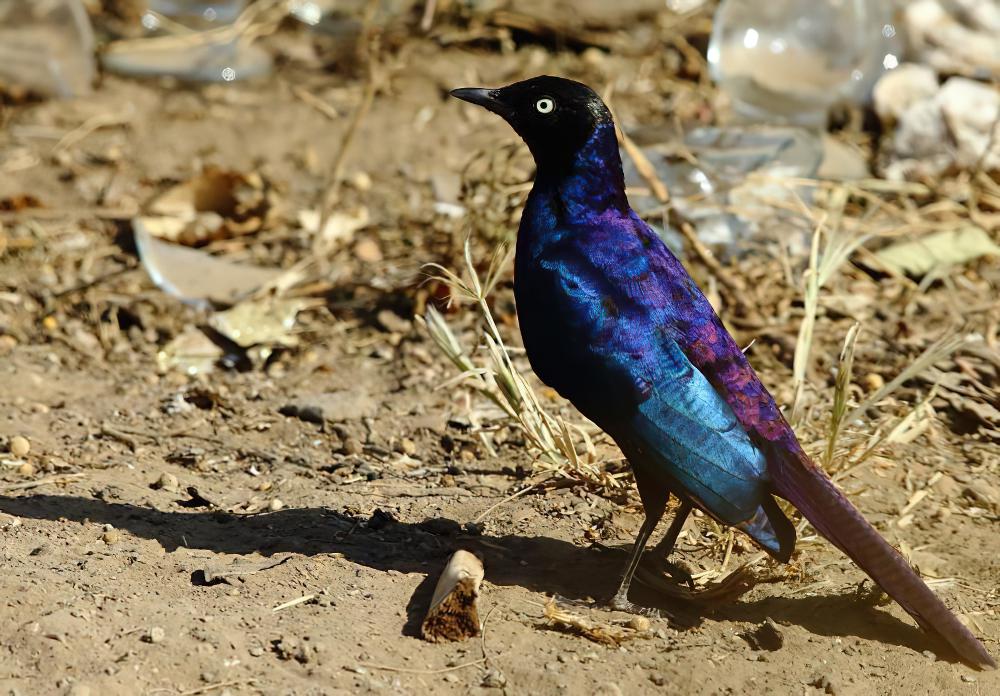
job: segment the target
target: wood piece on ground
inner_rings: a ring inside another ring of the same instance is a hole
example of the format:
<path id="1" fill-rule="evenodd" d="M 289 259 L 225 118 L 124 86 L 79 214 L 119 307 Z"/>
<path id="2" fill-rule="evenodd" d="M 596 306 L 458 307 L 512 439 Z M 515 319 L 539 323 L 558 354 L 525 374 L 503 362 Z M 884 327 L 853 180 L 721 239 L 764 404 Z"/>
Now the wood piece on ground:
<path id="1" fill-rule="evenodd" d="M 422 636 L 430 642 L 454 641 L 476 636 L 481 631 L 477 605 L 480 587 L 484 574 L 483 564 L 479 558 L 467 551 L 460 550 L 454 553 L 438 580 L 429 610 L 422 625 Z"/>

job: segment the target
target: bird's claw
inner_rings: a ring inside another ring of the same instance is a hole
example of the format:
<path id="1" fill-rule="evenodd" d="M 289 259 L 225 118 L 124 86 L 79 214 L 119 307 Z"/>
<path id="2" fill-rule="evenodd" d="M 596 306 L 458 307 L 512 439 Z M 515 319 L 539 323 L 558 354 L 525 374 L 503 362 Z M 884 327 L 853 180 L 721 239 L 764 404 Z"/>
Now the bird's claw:
<path id="1" fill-rule="evenodd" d="M 640 606 L 628 600 L 626 596 L 619 594 L 604 602 L 573 599 L 556 594 L 551 598 L 559 604 L 578 608 L 617 611 L 645 617 L 652 619 L 673 619 L 670 614 L 658 609 Z"/>
<path id="2" fill-rule="evenodd" d="M 624 594 L 616 594 L 607 604 L 607 608 L 614 611 L 618 611 L 653 619 L 671 619 L 670 615 L 661 610 L 653 608 L 640 606 L 632 602 Z"/>

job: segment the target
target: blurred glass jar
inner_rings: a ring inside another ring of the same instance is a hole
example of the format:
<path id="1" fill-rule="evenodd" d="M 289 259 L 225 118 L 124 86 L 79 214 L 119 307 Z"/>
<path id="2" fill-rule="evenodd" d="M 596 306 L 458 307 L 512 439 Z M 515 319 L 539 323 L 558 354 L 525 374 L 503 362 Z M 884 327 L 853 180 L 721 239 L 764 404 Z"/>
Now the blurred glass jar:
<path id="1" fill-rule="evenodd" d="M 96 73 L 94 36 L 87 13 L 80 0 L 0 0 L 0 82 L 25 89 L 42 96 L 72 97 L 90 93 Z"/>
<path id="2" fill-rule="evenodd" d="M 149 9 L 192 28 L 204 29 L 233 23 L 244 9 L 247 0 L 149 0 Z"/>
<path id="3" fill-rule="evenodd" d="M 723 0 L 716 12 L 708 52 L 708 60 L 713 78 L 732 99 L 736 113 L 748 121 L 823 126 L 830 107 L 839 102 L 862 102 L 867 99 L 877 78 L 898 64 L 902 44 L 891 0 L 775 0 L 769 3 L 750 0 Z"/>

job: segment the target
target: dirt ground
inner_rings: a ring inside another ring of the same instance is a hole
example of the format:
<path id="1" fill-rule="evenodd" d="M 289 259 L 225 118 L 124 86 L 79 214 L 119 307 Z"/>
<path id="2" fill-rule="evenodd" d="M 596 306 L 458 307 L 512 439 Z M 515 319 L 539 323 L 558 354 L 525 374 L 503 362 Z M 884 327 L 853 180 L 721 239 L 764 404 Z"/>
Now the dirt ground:
<path id="1" fill-rule="evenodd" d="M 501 83 L 547 71 L 613 87 L 618 118 L 630 128 L 665 121 L 666 109 L 683 107 L 685 122 L 714 119 L 696 75 L 674 89 L 686 55 L 674 47 L 654 53 L 584 48 L 579 32 L 566 39 L 443 19 L 435 34 L 383 40 L 378 91 L 345 156 L 339 210 L 368 209 L 369 222 L 330 252 L 328 263 L 297 296 L 318 300 L 300 315 L 300 345 L 194 376 L 158 366 L 158 353 L 185 329 L 205 326 L 208 315 L 158 290 L 138 261 L 129 220 L 151 197 L 209 165 L 263 177 L 278 203 L 262 229 L 213 241 L 207 248 L 287 269 L 311 251 L 296 212 L 316 207 L 365 86 L 364 67 L 329 63 L 331 46 L 288 24 L 264 42 L 279 58 L 274 75 L 260 81 L 201 87 L 105 76 L 92 97 L 8 105 L 0 115 L 0 321 L 0 686 L 5 694 L 609 694 L 1000 694 L 1000 678 L 957 663 L 894 604 L 874 606 L 858 568 L 807 529 L 791 566 L 755 565 L 758 584 L 737 601 L 709 608 L 676 607 L 660 593 L 637 584 L 632 598 L 679 613 L 633 631 L 626 615 L 565 605 L 591 621 L 627 634 L 620 644 L 602 644 L 544 618 L 547 598 L 604 598 L 612 589 L 642 514 L 631 481 L 617 491 L 562 477 L 509 500 L 531 474 L 533 455 L 516 428 L 485 400 L 452 381 L 455 372 L 413 316 L 443 294 L 420 276 L 422 263 L 437 262 L 459 269 L 461 239 L 472 228 L 482 259 L 489 253 L 483 230 L 512 231 L 531 166 L 500 120 L 445 98 L 452 86 Z M 811 452 L 821 452 L 840 342 L 854 319 L 864 323 L 855 363 L 854 400 L 892 378 L 947 329 L 979 335 L 979 346 L 937 364 L 935 376 L 909 380 L 870 417 L 887 428 L 942 383 L 910 438 L 894 438 L 838 482 L 889 540 L 904 550 L 947 603 L 1000 656 L 998 502 L 1000 475 L 997 327 L 1000 272 L 995 259 L 956 269 L 927 287 L 847 265 L 823 295 L 802 438 Z M 753 316 L 723 313 L 781 403 L 790 402 L 791 363 L 802 306 L 798 282 L 805 259 L 758 253 L 728 268 L 752 287 Z M 419 625 L 442 564 L 458 547 L 474 551 L 485 560 L 482 638 L 434 645 L 419 638 Z M 696 517 L 679 544 L 678 558 L 694 570 L 733 569 L 757 550 Z M 514 152 L 513 182 L 488 196 L 474 187 L 484 152 Z M 493 303 L 509 345 L 519 346 L 507 272 Z M 478 340 L 476 314 L 465 304 L 448 316 L 467 346 Z M 616 473 L 625 470 L 611 443 L 596 437 L 596 461 Z M 546 406 L 579 423 L 574 411 L 539 386 Z M 780 647 L 757 638 L 769 620 L 778 628 Z M 465 218 L 442 213 L 441 200 L 467 206 Z M 691 257 L 692 273 L 714 289 L 711 273 Z M 318 404 L 324 417 L 303 419 L 301 407 Z M 323 114 L 303 91 L 334 107 Z M 14 438 L 27 438 L 31 451 L 18 453 Z"/>

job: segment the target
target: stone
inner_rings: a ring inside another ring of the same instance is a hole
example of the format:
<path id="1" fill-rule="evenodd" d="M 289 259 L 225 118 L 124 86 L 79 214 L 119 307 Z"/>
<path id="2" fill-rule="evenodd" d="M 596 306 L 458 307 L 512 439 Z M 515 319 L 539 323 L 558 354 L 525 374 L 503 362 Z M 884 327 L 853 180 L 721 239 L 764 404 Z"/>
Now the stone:
<path id="1" fill-rule="evenodd" d="M 369 238 L 365 238 L 358 241 L 354 248 L 354 253 L 357 259 L 366 263 L 376 263 L 382 260 L 383 256 L 382 252 L 378 244 L 375 240 Z"/>
<path id="2" fill-rule="evenodd" d="M 650 620 L 646 617 L 637 615 L 630 618 L 628 622 L 629 628 L 639 632 L 647 632 L 650 628 Z"/>
<path id="3" fill-rule="evenodd" d="M 882 75 L 874 87 L 873 94 L 874 109 L 881 120 L 887 123 L 894 123 L 911 107 L 917 102 L 931 98 L 936 94 L 939 88 L 937 75 L 934 70 L 924 65 L 911 63 L 904 63 Z"/>
<path id="4" fill-rule="evenodd" d="M 31 448 L 29 440 L 22 436 L 15 436 L 11 438 L 9 446 L 10 452 L 13 456 L 20 458 L 27 456 Z"/>
<path id="5" fill-rule="evenodd" d="M 168 472 L 162 472 L 157 481 L 152 484 L 152 488 L 169 492 L 176 492 L 179 488 L 179 482 L 176 476 Z"/>
<path id="6" fill-rule="evenodd" d="M 775 622 L 768 617 L 752 631 L 747 633 L 743 636 L 754 650 L 763 651 L 775 651 L 780 649 L 783 645 L 783 634 Z"/>
<path id="7" fill-rule="evenodd" d="M 299 418 L 301 420 L 322 424 L 326 422 L 341 422 L 374 416 L 378 410 L 378 404 L 369 394 L 359 390 L 345 390 L 341 391 L 305 395 L 281 407 L 278 411 L 283 415 Z"/>

